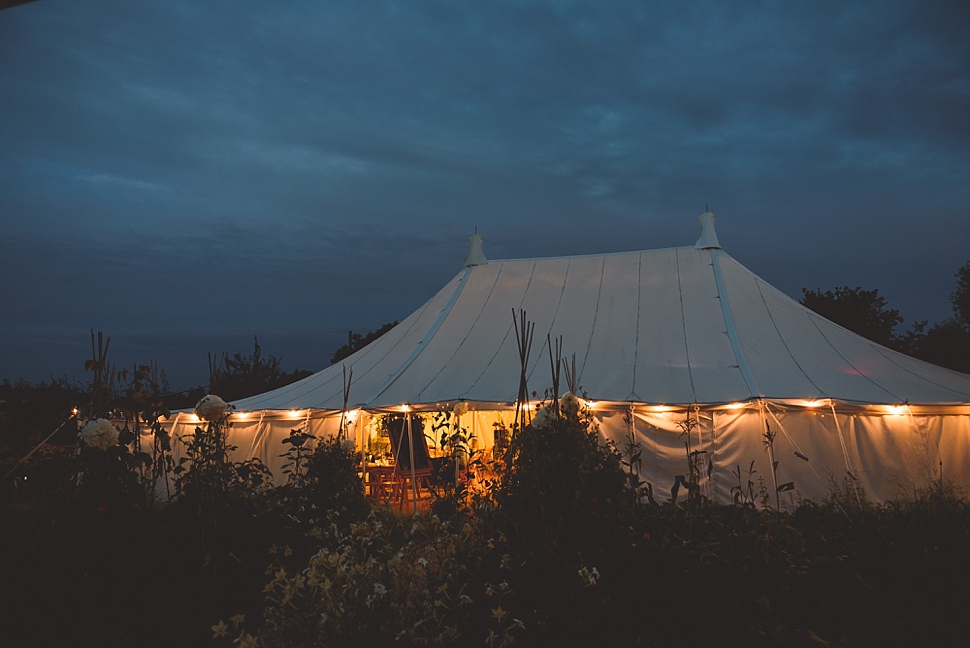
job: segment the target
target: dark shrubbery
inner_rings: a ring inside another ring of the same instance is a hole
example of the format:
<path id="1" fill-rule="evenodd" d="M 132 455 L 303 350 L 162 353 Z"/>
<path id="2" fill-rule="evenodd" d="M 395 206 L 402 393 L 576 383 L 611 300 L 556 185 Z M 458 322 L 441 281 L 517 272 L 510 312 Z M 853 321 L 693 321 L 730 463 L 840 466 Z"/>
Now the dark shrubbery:
<path id="1" fill-rule="evenodd" d="M 298 430 L 287 439 L 289 483 L 273 489 L 257 464 L 227 464 L 219 423 L 202 425 L 194 438 L 198 467 L 185 466 L 176 499 L 167 504 L 129 498 L 132 481 L 104 482 L 87 498 L 66 497 L 28 500 L 0 509 L 0 568 L 14 597 L 5 610 L 0 631 L 12 645 L 48 645 L 82 641 L 106 646 L 203 645 L 228 645 L 278 647 L 313 645 L 526 645 L 693 646 L 697 645 L 814 646 L 953 645 L 965 600 L 960 593 L 970 574 L 970 504 L 943 484 L 879 505 L 868 501 L 851 487 L 836 489 L 826 502 L 800 502 L 785 512 L 692 500 L 684 504 L 654 504 L 631 497 L 623 458 L 589 429 L 587 420 L 579 414 L 545 419 L 516 433 L 505 457 L 512 464 L 470 462 L 478 486 L 456 490 L 448 515 L 402 515 L 384 507 L 371 511 L 364 499 L 354 451 L 333 439 L 318 443 Z M 131 462 L 105 454 L 111 475 Z M 85 460 L 86 480 L 104 467 Z M 121 447 L 86 447 L 88 454 Z M 113 489 L 126 497 L 100 497 Z"/>

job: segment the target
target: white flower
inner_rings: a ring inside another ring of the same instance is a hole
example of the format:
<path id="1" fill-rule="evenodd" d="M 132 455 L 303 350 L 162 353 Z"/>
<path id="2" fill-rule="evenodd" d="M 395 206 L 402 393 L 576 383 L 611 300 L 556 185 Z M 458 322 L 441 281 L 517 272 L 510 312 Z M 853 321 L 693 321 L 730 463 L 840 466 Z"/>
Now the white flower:
<path id="1" fill-rule="evenodd" d="M 468 412 L 468 403 L 464 401 L 460 401 L 454 406 L 453 411 L 454 414 L 459 417 L 463 415 Z"/>
<path id="2" fill-rule="evenodd" d="M 560 398 L 560 408 L 563 414 L 568 417 L 574 417 L 578 415 L 581 406 L 578 398 L 572 392 L 567 392 Z"/>
<path id="3" fill-rule="evenodd" d="M 578 572 L 578 575 L 584 587 L 595 586 L 600 576 L 599 571 L 595 567 L 590 570 L 583 566 Z"/>
<path id="4" fill-rule="evenodd" d="M 533 428 L 543 428 L 549 425 L 552 420 L 552 415 L 548 408 L 544 407 L 538 410 L 532 422 Z"/>
<path id="5" fill-rule="evenodd" d="M 374 588 L 374 593 L 380 596 L 384 596 L 387 592 L 387 588 L 381 583 L 375 583 Z"/>
<path id="6" fill-rule="evenodd" d="M 349 452 L 353 452 L 356 448 L 356 442 L 352 439 L 345 439 L 341 444 L 342 449 Z"/>
<path id="7" fill-rule="evenodd" d="M 213 632 L 213 638 L 225 637 L 227 636 L 228 626 L 224 623 L 221 619 L 217 625 L 210 626 Z"/>
<path id="8" fill-rule="evenodd" d="M 424 567 L 427 567 L 428 563 L 428 561 L 423 557 L 422 557 L 417 560 L 418 563 Z"/>
<path id="9" fill-rule="evenodd" d="M 240 648 L 258 648 L 259 646 L 257 639 L 253 636 L 249 634 L 244 634 L 238 638 Z"/>
<path id="10" fill-rule="evenodd" d="M 196 414 L 202 419 L 210 422 L 217 421 L 224 417 L 228 406 L 226 402 L 216 395 L 210 394 L 201 399 L 197 404 L 195 410 Z"/>
<path id="11" fill-rule="evenodd" d="M 99 418 L 99 419 L 88 421 L 80 433 L 83 441 L 90 447 L 94 447 L 104 450 L 111 446 L 118 445 L 119 430 L 107 419 Z"/>

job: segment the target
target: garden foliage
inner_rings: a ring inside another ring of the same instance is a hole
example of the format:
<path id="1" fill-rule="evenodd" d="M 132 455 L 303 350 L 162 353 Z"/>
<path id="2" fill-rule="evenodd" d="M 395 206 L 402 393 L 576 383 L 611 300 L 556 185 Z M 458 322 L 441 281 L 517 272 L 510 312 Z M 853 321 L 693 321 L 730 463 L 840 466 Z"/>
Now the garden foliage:
<path id="1" fill-rule="evenodd" d="M 82 641 L 109 646 L 218 645 L 256 647 L 381 645 L 526 646 L 568 645 L 669 646 L 720 645 L 864 646 L 952 644 L 965 601 L 957 595 L 970 575 L 970 504 L 940 481 L 884 504 L 872 503 L 851 481 L 838 485 L 824 503 L 791 501 L 784 511 L 763 486 L 773 478 L 737 468 L 736 505 L 720 506 L 694 493 L 708 464 L 689 442 L 689 416 L 684 420 L 686 460 L 680 502 L 658 504 L 638 473 L 643 451 L 632 437 L 622 451 L 602 442 L 582 401 L 569 394 L 541 405 L 530 425 L 512 429 L 505 450 L 486 463 L 471 447 L 460 423 L 463 407 L 438 418 L 435 442 L 461 460 L 455 481 L 445 480 L 431 513 L 403 514 L 365 502 L 355 449 L 337 438 L 319 440 L 298 428 L 284 441 L 287 483 L 275 487 L 259 462 L 231 462 L 225 402 L 210 396 L 196 407 L 202 422 L 185 440 L 186 460 L 179 464 L 170 501 L 152 499 L 151 448 L 139 449 L 132 429 L 93 419 L 80 433 L 71 489 L 56 491 L 57 497 L 22 500 L 0 510 L 0 555 L 7 585 L 18 593 L 0 628 L 13 645 L 51 645 Z"/>

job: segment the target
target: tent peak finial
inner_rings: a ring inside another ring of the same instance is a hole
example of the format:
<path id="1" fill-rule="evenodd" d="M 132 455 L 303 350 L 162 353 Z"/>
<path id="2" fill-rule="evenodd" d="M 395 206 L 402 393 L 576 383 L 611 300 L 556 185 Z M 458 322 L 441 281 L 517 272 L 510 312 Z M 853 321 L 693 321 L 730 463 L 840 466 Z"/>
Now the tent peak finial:
<path id="1" fill-rule="evenodd" d="M 477 226 L 476 233 L 468 237 L 469 245 L 468 253 L 464 261 L 463 267 L 468 267 L 487 264 L 488 260 L 483 253 L 482 248 L 484 237 L 477 233 Z"/>
<path id="2" fill-rule="evenodd" d="M 699 238 L 694 245 L 695 249 L 722 249 L 717 237 L 715 227 L 716 216 L 714 212 L 706 211 L 698 216 L 701 227 L 701 233 Z"/>

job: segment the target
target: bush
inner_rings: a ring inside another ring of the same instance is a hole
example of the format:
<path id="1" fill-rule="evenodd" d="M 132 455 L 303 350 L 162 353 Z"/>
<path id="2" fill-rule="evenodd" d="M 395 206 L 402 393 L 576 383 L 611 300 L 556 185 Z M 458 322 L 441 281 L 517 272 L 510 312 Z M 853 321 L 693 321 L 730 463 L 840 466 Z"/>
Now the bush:
<path id="1" fill-rule="evenodd" d="M 473 518 L 459 525 L 430 516 L 401 517 L 385 509 L 342 532 L 336 525 L 314 533 L 321 547 L 304 569 L 278 569 L 266 589 L 270 605 L 265 612 L 269 630 L 263 634 L 267 646 L 312 645 L 392 645 L 397 642 L 444 645 L 463 639 L 472 644 L 506 645 L 522 624 L 502 607 L 512 595 L 510 584 L 500 577 L 495 584 L 486 579 L 486 572 L 500 576 L 510 568 L 501 537 L 491 537 Z"/>
<path id="2" fill-rule="evenodd" d="M 619 454 L 610 446 L 602 445 L 598 433 L 583 416 L 563 416 L 551 419 L 545 426 L 530 425 L 516 435 L 506 459 L 512 463 L 496 494 L 496 501 L 515 544 L 543 567 L 552 567 L 564 562 L 572 565 L 582 555 L 590 559 L 602 553 L 604 544 L 613 544 L 604 534 L 610 534 L 631 511 L 627 476 L 623 470 Z"/>

